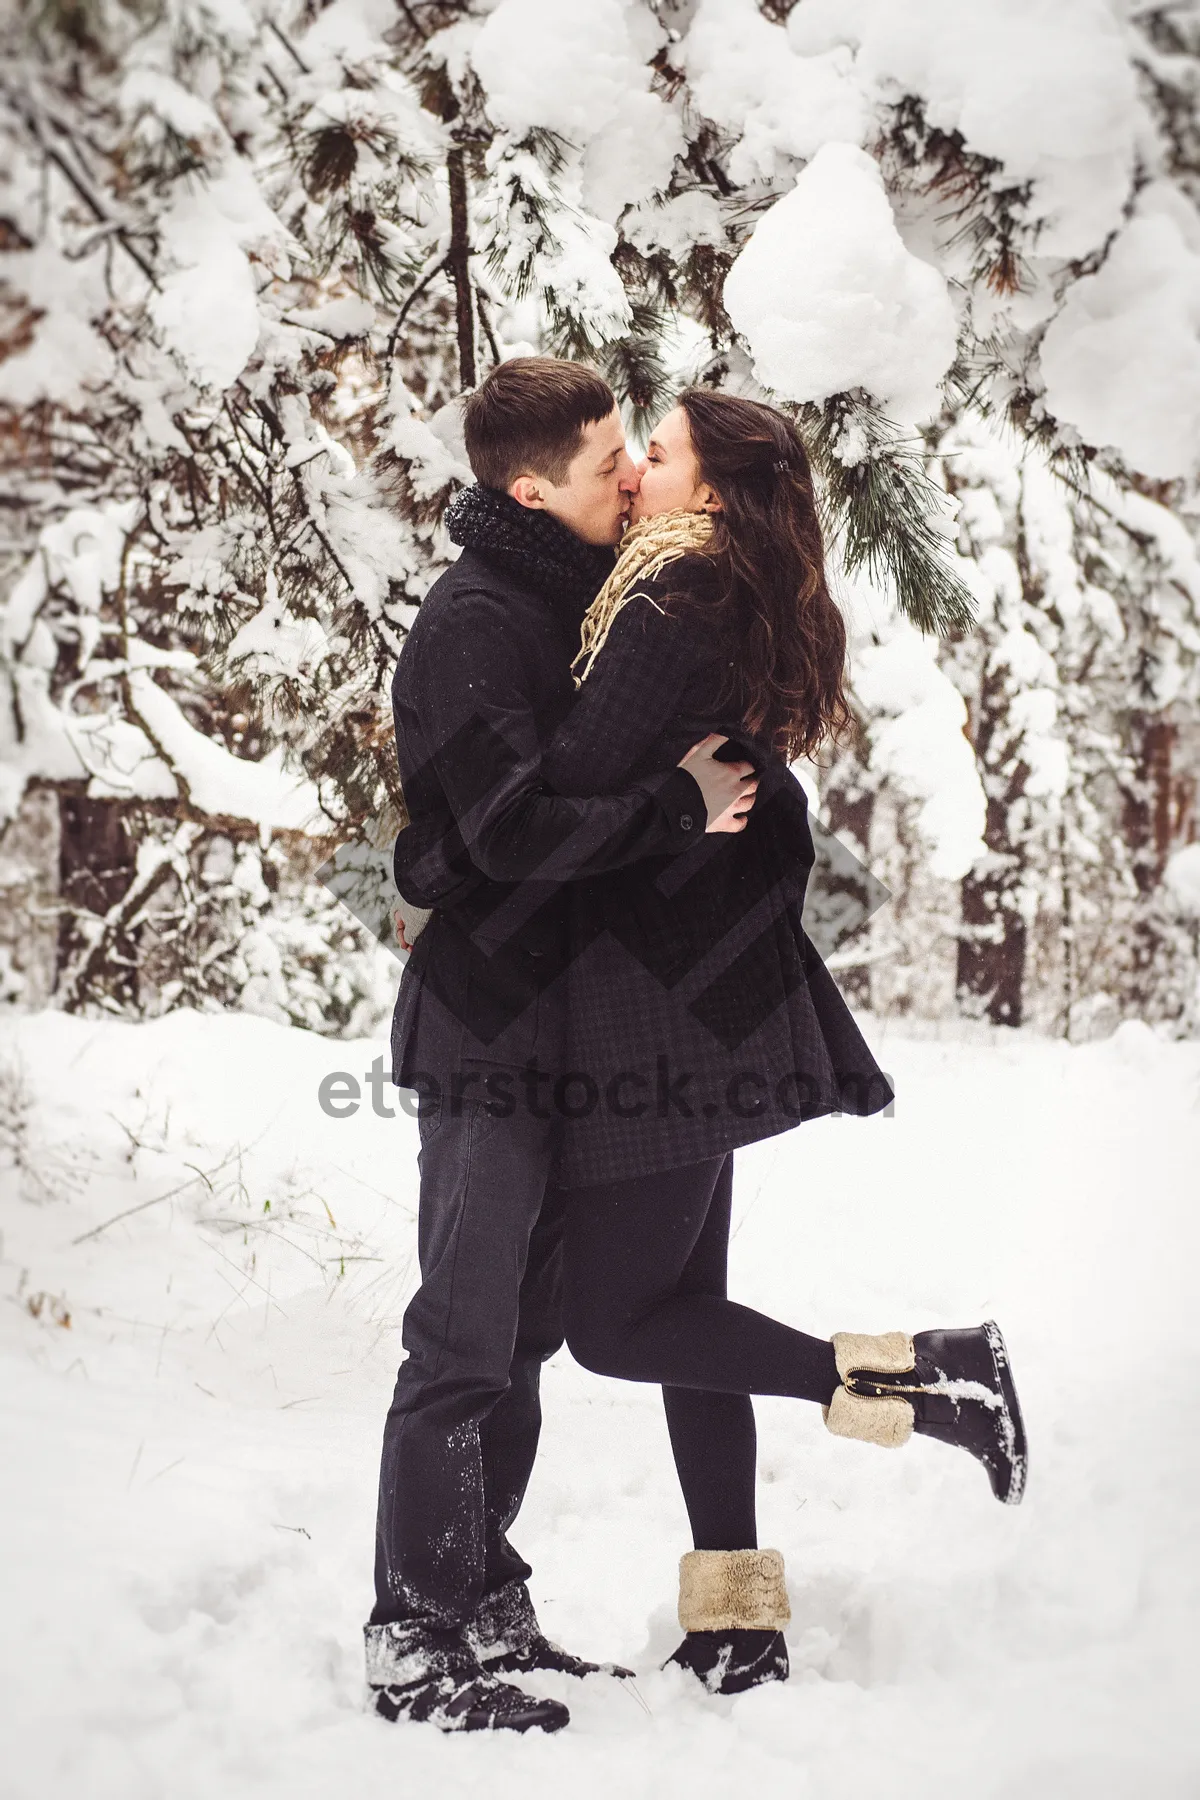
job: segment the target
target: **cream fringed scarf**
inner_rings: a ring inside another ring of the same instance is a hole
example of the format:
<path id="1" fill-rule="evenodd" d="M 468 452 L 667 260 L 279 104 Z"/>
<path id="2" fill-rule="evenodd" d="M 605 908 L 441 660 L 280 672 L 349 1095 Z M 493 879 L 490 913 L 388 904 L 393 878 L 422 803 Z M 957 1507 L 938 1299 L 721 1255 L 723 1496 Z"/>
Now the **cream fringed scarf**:
<path id="1" fill-rule="evenodd" d="M 577 687 L 587 678 L 617 616 L 641 580 L 651 581 L 671 562 L 708 544 L 712 531 L 712 521 L 708 514 L 677 510 L 654 515 L 631 527 L 626 533 L 616 565 L 584 616 L 581 633 L 581 649 L 572 665 L 573 672 L 583 663 L 582 671 L 574 675 Z"/>

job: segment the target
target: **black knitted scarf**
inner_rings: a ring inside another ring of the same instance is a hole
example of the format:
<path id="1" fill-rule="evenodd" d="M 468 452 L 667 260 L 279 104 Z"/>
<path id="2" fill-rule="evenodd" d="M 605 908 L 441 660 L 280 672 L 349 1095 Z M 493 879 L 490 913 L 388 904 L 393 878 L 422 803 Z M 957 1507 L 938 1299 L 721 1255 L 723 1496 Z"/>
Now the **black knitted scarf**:
<path id="1" fill-rule="evenodd" d="M 524 507 L 508 495 L 479 484 L 462 489 L 448 507 L 445 522 L 451 541 L 477 553 L 566 610 L 577 621 L 612 572 L 615 559 L 614 549 L 587 544 L 547 512 Z"/>

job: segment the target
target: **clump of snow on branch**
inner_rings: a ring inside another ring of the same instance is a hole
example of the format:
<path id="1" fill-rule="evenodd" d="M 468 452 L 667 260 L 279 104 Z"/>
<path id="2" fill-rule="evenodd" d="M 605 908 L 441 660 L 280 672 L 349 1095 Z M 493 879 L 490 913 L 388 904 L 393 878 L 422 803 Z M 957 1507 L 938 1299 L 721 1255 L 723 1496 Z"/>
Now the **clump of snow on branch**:
<path id="1" fill-rule="evenodd" d="M 686 149 L 683 129 L 675 111 L 651 89 L 651 61 L 664 35 L 644 7 L 619 0 L 503 0 L 482 24 L 470 47 L 471 61 L 486 90 L 490 115 L 518 140 L 535 127 L 555 133 L 585 154 L 580 170 L 582 207 L 605 221 L 614 221 L 624 208 L 667 186 L 677 156 Z"/>
<path id="2" fill-rule="evenodd" d="M 764 215 L 726 278 L 724 304 L 750 345 L 758 378 L 776 393 L 793 401 L 817 401 L 860 386 L 883 401 L 901 418 L 925 417 L 938 405 L 938 383 L 955 355 L 955 314 L 940 272 L 908 250 L 899 234 L 877 164 L 864 152 L 848 144 L 825 144 L 802 171 L 793 188 Z"/>
<path id="3" fill-rule="evenodd" d="M 470 47 L 471 61 L 487 92 L 489 111 L 496 122 L 519 138 L 536 126 L 556 133 L 578 147 L 601 135 L 625 113 L 631 94 L 648 95 L 651 85 L 651 59 L 664 41 L 664 33 L 644 6 L 625 0 L 502 0 L 484 21 Z"/>
<path id="4" fill-rule="evenodd" d="M 986 851 L 982 838 L 986 801 L 970 742 L 965 734 L 966 708 L 962 697 L 937 664 L 933 646 L 906 622 L 896 619 L 876 630 L 880 641 L 858 645 L 852 655 L 851 674 L 855 696 L 868 712 L 873 766 L 918 805 L 916 825 L 929 847 L 931 872 L 941 880 L 959 880 Z"/>
<path id="5" fill-rule="evenodd" d="M 869 115 L 862 89 L 855 79 L 850 50 L 841 44 L 813 55 L 796 55 L 784 28 L 766 19 L 754 0 L 701 0 L 685 39 L 681 60 L 689 76 L 696 105 L 725 130 L 739 135 L 729 161 L 730 173 L 738 182 L 786 175 L 789 158 L 809 159 L 828 141 L 861 142 L 867 131 Z"/>
<path id="6" fill-rule="evenodd" d="M 1200 922 L 1200 843 L 1193 843 L 1175 852 L 1168 861 L 1165 873 L 1166 884 L 1183 913 L 1190 918 Z"/>
<path id="7" fill-rule="evenodd" d="M 789 14 L 788 35 L 795 52 L 812 55 L 843 44 L 854 47 L 856 81 L 876 102 L 901 92 L 922 95 L 929 122 L 946 132 L 961 132 L 968 148 L 1003 164 L 1006 180 L 1032 182 L 1031 214 L 1041 222 L 1038 253 L 1063 259 L 1083 255 L 1118 225 L 1129 187 L 1140 120 L 1134 73 L 1118 12 L 1104 0 L 1059 0 L 1050 8 L 1040 0 L 915 0 L 898 7 L 889 0 L 806 0 Z"/>
<path id="8" fill-rule="evenodd" d="M 163 231 L 173 267 L 149 305 L 152 318 L 200 386 L 222 390 L 236 380 L 255 349 L 259 330 L 257 293 L 251 265 L 239 240 L 237 225 L 218 204 L 213 183 L 206 192 L 181 193 L 163 219 Z"/>
<path id="9" fill-rule="evenodd" d="M 1200 463 L 1200 221 L 1172 190 L 1157 184 L 1140 196 L 1136 215 L 1119 234 L 1100 269 L 1072 284 L 1040 347 L 1048 404 L 1057 416 L 1075 426 L 1088 443 L 1115 448 L 1134 467 L 1153 477 L 1171 477 Z"/>

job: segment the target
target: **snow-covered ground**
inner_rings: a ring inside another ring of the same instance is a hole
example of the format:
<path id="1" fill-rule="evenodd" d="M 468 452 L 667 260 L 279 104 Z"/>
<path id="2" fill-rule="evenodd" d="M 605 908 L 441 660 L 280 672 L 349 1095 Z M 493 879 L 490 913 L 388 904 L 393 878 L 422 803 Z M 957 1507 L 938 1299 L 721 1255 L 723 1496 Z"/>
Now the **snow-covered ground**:
<path id="1" fill-rule="evenodd" d="M 232 1800 L 241 1796 L 664 1796 L 768 1792 L 805 1800 L 1119 1800 L 1200 1793 L 1194 1709 L 1198 1346 L 1200 1045 L 1166 1045 L 1134 1023 L 1105 1043 L 1074 1048 L 1013 1033 L 918 1037 L 867 1027 L 899 1090 L 894 1119 L 821 1121 L 739 1156 L 735 1293 L 818 1333 L 1000 1319 L 1008 1337 L 1031 1435 L 1031 1486 L 1020 1510 L 1000 1508 L 970 1459 L 922 1440 L 893 1455 L 829 1437 L 815 1407 L 760 1401 L 761 1541 L 785 1552 L 792 1596 L 792 1682 L 724 1702 L 656 1666 L 674 1644 L 675 1561 L 688 1544 L 656 1391 L 596 1379 L 560 1355 L 547 1369 L 544 1448 L 516 1539 L 537 1564 L 533 1590 L 549 1630 L 577 1649 L 635 1664 L 638 1683 L 541 1681 L 572 1706 L 572 1728 L 554 1738 L 445 1738 L 425 1727 L 391 1727 L 361 1712 L 361 1624 L 368 1607 L 377 1446 L 414 1270 L 415 1123 L 371 1113 L 331 1120 L 317 1104 L 321 1078 L 342 1069 L 361 1079 L 382 1045 L 343 1045 L 251 1018 L 175 1015 L 153 1025 L 95 1024 L 45 1014 L 8 1023 L 0 1040 L 0 1143 L 5 1155 L 0 1324 L 0 1499 L 6 1569 L 0 1623 L 0 1793 L 26 1800 Z"/>

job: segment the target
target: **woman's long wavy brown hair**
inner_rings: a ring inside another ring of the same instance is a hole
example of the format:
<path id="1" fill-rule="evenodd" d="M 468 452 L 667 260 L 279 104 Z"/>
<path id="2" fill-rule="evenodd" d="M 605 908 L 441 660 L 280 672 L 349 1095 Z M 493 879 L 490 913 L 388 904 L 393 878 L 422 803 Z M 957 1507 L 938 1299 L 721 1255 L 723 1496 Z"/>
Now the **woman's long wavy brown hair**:
<path id="1" fill-rule="evenodd" d="M 715 490 L 723 509 L 712 515 L 714 534 L 707 550 L 721 574 L 720 629 L 729 649 L 733 690 L 726 697 L 739 708 L 749 732 L 768 741 L 788 760 L 814 754 L 826 737 L 838 738 L 853 720 L 844 691 L 846 635 L 843 618 L 826 584 L 823 544 L 808 455 L 792 423 L 770 406 L 706 388 L 689 388 L 679 396 L 703 480 Z"/>

